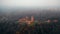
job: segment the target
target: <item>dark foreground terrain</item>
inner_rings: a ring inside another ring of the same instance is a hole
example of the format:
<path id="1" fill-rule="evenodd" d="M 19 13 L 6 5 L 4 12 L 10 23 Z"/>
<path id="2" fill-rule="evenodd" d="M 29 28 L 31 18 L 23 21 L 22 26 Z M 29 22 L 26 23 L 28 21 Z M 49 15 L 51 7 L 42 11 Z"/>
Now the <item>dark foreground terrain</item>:
<path id="1" fill-rule="evenodd" d="M 27 13 L 26 14 L 23 12 L 23 13 L 19 13 L 19 12 L 17 14 L 13 12 L 9 13 L 6 12 L 6 14 L 5 13 L 2 13 L 0 12 L 0 34 L 60 34 L 60 11 L 59 12 L 55 11 L 55 12 L 51 11 L 49 12 L 47 11 L 47 12 L 44 10 L 43 12 L 41 11 L 41 12 L 34 13 L 33 11 L 32 13 L 31 12 Z M 27 25 L 26 23 L 22 23 L 21 25 L 20 22 L 18 22 L 18 21 L 20 18 L 23 18 L 21 17 L 22 15 L 23 17 L 27 15 L 27 16 L 30 16 L 33 15 L 35 17 L 36 20 L 39 20 L 43 22 L 35 22 L 32 24 L 31 25 Z M 53 17 L 58 17 L 59 20 L 58 20 L 58 22 L 53 22 L 54 19 L 53 19 Z M 46 20 L 47 19 L 51 17 L 52 21 L 48 23 L 48 22 L 45 22 Z M 31 13 L 30 15 L 29 13 Z M 38 17 L 36 17 L 37 15 Z M 29 14 L 29 15 L 28 14 Z"/>
<path id="2" fill-rule="evenodd" d="M 57 22 L 53 22 L 47 23 L 49 22 L 40 23 L 40 24 L 36 22 L 32 23 L 34 24 L 28 25 L 25 23 L 19 24 L 19 22 L 15 21 L 10 21 L 5 19 L 4 21 L 4 19 L 0 21 L 0 34 L 60 34 L 60 22 L 59 21 Z"/>

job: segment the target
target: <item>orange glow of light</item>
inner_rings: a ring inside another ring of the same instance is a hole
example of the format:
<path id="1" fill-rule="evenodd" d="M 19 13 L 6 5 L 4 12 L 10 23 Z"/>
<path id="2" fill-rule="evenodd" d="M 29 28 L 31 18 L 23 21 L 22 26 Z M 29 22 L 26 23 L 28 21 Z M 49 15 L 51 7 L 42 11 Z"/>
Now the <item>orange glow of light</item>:
<path id="1" fill-rule="evenodd" d="M 46 21 L 49 23 L 52 21 L 50 20 Z"/>
<path id="2" fill-rule="evenodd" d="M 19 19 L 19 22 L 27 22 L 25 23 L 30 24 L 34 22 L 34 15 L 33 17 L 32 15 L 30 20 L 29 17 L 26 16 L 25 18 Z"/>

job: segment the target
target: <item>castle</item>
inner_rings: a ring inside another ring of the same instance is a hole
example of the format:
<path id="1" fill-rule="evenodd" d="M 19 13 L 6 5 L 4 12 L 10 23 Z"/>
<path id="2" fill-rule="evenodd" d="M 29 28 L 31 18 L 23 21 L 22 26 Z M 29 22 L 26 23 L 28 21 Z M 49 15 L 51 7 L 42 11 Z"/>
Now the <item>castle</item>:
<path id="1" fill-rule="evenodd" d="M 27 17 L 19 19 L 19 22 L 23 23 L 24 22 L 28 24 L 30 24 L 34 22 L 34 15 L 33 17 L 32 15 L 30 20 L 29 17 L 25 16 Z"/>

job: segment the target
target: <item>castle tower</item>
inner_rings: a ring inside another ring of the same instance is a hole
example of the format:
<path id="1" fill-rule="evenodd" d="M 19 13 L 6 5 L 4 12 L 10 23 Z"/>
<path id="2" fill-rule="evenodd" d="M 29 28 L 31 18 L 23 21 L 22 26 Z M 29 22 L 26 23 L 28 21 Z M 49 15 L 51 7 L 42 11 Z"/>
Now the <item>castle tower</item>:
<path id="1" fill-rule="evenodd" d="M 29 17 L 26 16 L 26 22 L 28 22 L 29 18 Z"/>
<path id="2" fill-rule="evenodd" d="M 31 21 L 34 22 L 34 16 L 31 16 Z"/>

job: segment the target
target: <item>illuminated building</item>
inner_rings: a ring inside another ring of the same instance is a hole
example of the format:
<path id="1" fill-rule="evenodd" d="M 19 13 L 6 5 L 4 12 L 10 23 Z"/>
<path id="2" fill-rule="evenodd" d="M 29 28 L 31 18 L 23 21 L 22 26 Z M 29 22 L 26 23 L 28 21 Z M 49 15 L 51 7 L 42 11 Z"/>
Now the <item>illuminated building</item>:
<path id="1" fill-rule="evenodd" d="M 50 20 L 46 21 L 49 23 L 52 21 Z"/>
<path id="2" fill-rule="evenodd" d="M 34 16 L 31 16 L 31 21 L 34 22 Z"/>
<path id="3" fill-rule="evenodd" d="M 25 18 L 19 19 L 19 22 L 30 24 L 32 24 L 34 21 L 34 15 L 33 17 L 32 15 L 30 20 L 29 17 L 26 16 Z"/>

